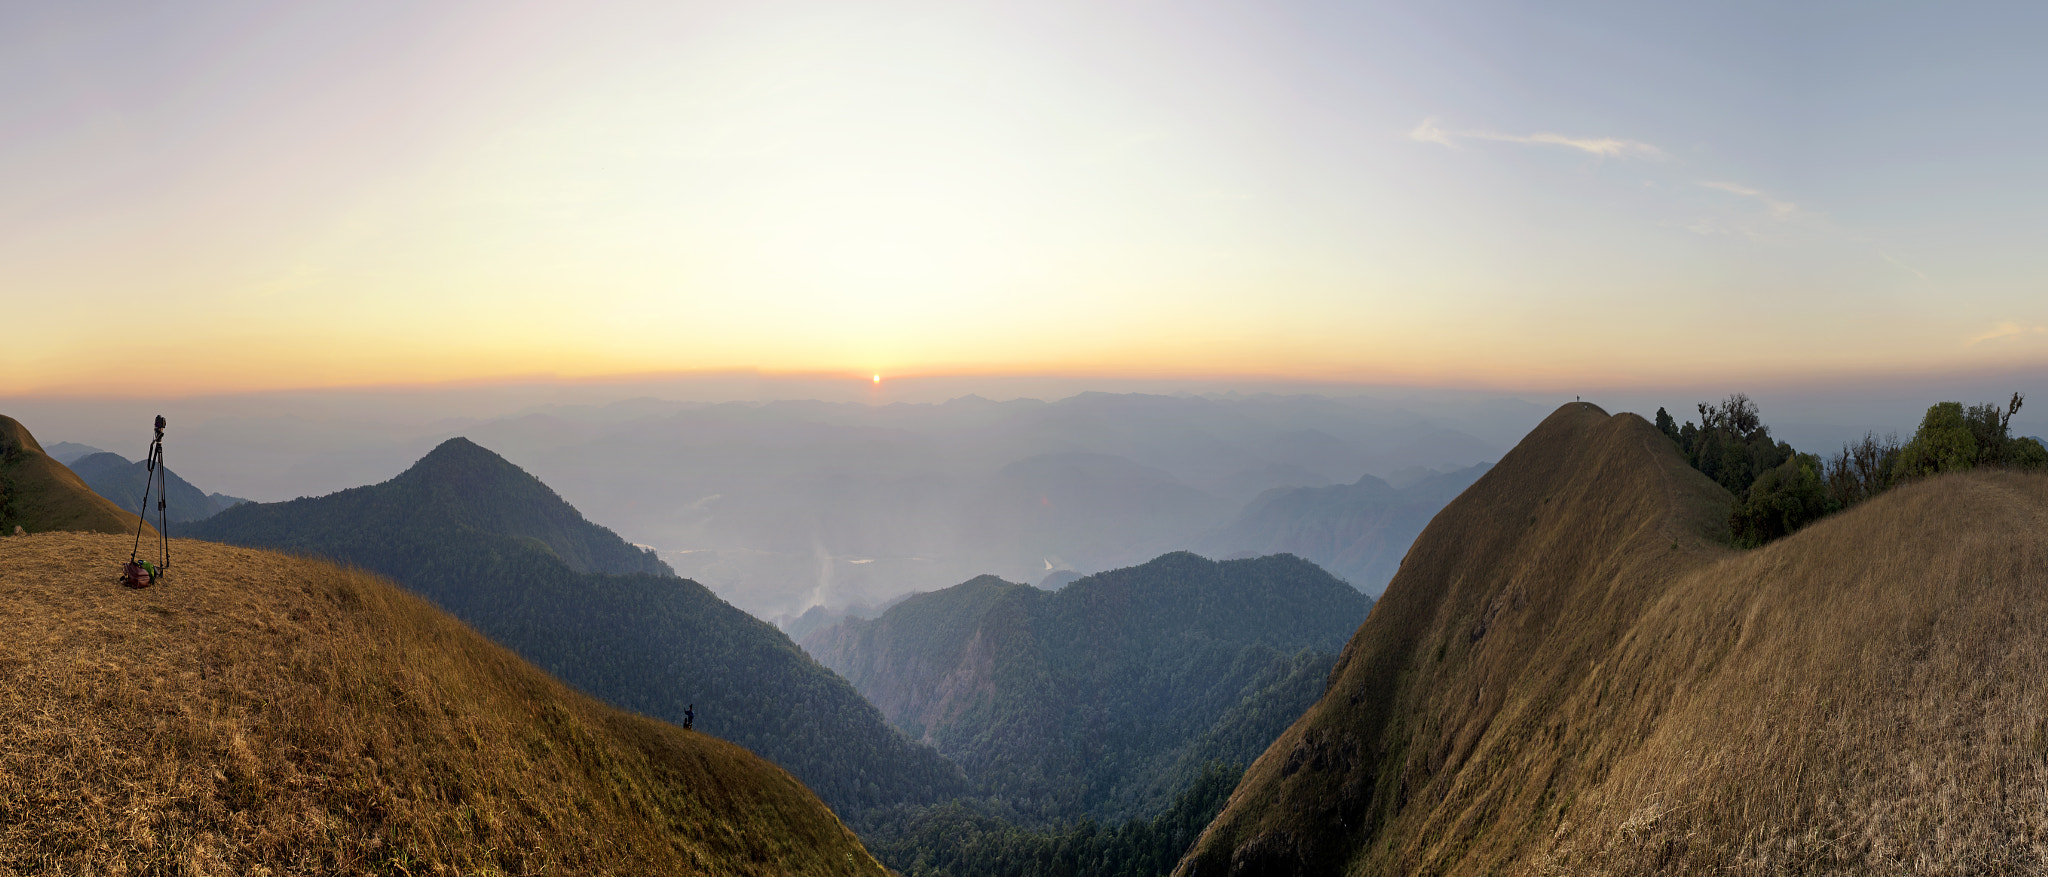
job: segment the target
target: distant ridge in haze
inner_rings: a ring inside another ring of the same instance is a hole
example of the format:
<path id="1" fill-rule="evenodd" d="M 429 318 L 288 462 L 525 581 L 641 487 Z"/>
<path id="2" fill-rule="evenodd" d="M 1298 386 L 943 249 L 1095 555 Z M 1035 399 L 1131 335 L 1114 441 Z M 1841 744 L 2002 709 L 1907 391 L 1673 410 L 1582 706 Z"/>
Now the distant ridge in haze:
<path id="1" fill-rule="evenodd" d="M 850 820 L 868 806 L 932 800 L 964 790 L 959 771 L 927 747 L 917 746 L 895 731 L 843 680 L 820 667 L 773 627 L 729 605 L 695 582 L 674 577 L 654 555 L 591 523 L 533 476 L 466 439 L 450 439 L 393 480 L 317 498 L 237 506 L 194 526 L 198 536 L 232 543 L 308 552 L 361 566 L 394 578 L 556 676 L 615 705 L 678 723 L 694 703 L 697 729 L 744 745 L 788 769 Z"/>
<path id="2" fill-rule="evenodd" d="M 45 448 L 45 452 L 52 458 L 68 466 L 74 461 L 94 454 L 105 453 L 102 449 L 88 445 L 64 441 L 51 444 Z"/>
<path id="3" fill-rule="evenodd" d="M 984 790 L 1033 818 L 1118 820 L 1156 816 L 1209 762 L 1243 763 L 1319 695 L 1336 648 L 1367 615 L 1370 600 L 1307 561 L 1287 555 L 1219 563 L 1178 551 L 1139 565 L 1082 578 L 1053 593 L 986 575 L 951 588 L 909 598 L 874 620 L 849 619 L 806 636 L 805 648 L 850 680 L 897 725 L 958 761 Z"/>
<path id="4" fill-rule="evenodd" d="M 1409 546 L 1438 511 L 1489 469 L 1486 463 L 1446 473 L 1426 472 L 1400 488 L 1367 474 L 1353 484 L 1268 490 L 1257 497 L 1229 524 L 1198 539 L 1197 549 L 1210 557 L 1291 553 L 1310 560 L 1367 594 L 1379 594 L 1397 570 Z"/>
<path id="5" fill-rule="evenodd" d="M 146 462 L 132 462 L 115 453 L 98 452 L 75 459 L 67 465 L 94 491 L 131 514 L 142 512 L 140 504 L 152 475 Z M 161 493 L 165 501 L 165 516 L 173 525 L 209 518 L 225 507 L 213 497 L 188 482 L 166 466 Z M 150 489 L 152 515 L 159 491 Z M 183 535 L 173 526 L 173 536 Z"/>
<path id="6" fill-rule="evenodd" d="M 2039 783 L 2045 727 L 2037 706 L 2048 693 L 2048 600 L 2048 476 L 2008 471 L 1936 476 L 1889 492 L 1751 552 L 1726 548 L 1731 494 L 1685 463 L 1676 446 L 1640 417 L 1576 403 L 1560 408 L 1432 522 L 1332 673 L 1329 690 L 1254 763 L 1226 807 L 1176 869 L 1178 875 L 1824 873 L 2022 873 L 2040 868 L 2038 814 L 2048 809 L 2048 787 Z"/>

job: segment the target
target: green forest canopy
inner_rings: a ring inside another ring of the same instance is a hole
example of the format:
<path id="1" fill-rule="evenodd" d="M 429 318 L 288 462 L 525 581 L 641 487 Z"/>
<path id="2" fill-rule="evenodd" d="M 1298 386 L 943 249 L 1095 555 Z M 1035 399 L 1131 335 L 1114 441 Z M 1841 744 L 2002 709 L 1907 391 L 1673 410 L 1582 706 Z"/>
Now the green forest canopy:
<path id="1" fill-rule="evenodd" d="M 1773 440 L 1755 403 L 1745 394 L 1734 393 L 1717 405 L 1697 404 L 1700 421 L 1678 425 L 1663 407 L 1656 412 L 1656 427 L 1676 443 L 1690 464 L 1736 496 L 1730 515 L 1731 534 L 1738 547 L 1755 547 L 1785 536 L 1813 521 L 1855 505 L 1908 480 L 1980 467 L 2048 468 L 2048 449 L 2031 438 L 2012 436 L 2009 425 L 2025 399 L 2016 391 L 2005 405 L 1941 402 L 1929 407 L 1913 437 L 1902 445 L 1895 434 L 1880 438 L 1872 431 L 1828 458 L 1795 451 L 1788 443 Z"/>

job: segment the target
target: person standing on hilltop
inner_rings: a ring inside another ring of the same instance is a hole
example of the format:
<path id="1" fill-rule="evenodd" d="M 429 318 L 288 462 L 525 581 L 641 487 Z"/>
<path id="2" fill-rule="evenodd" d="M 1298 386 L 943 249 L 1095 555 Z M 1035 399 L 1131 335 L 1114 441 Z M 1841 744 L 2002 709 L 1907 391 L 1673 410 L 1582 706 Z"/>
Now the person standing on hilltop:
<path id="1" fill-rule="evenodd" d="M 684 730 L 691 730 L 693 725 L 694 717 L 694 704 L 689 704 L 686 708 L 684 715 L 684 720 L 682 726 Z"/>

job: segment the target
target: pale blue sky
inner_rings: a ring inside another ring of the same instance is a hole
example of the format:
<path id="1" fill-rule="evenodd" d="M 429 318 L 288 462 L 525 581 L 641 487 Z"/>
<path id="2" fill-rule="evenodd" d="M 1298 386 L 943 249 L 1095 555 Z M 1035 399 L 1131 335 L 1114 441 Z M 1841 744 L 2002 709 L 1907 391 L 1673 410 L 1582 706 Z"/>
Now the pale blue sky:
<path id="1" fill-rule="evenodd" d="M 2048 362 L 2048 292 L 2043 287 L 2048 12 L 2037 6 L 1850 4 L 777 3 L 738 4 L 11 4 L 0 9 L 0 274 L 11 343 L 0 349 L 0 393 L 94 392 L 122 381 L 124 364 L 103 356 L 108 325 L 145 313 L 184 342 L 164 380 L 190 391 L 726 368 L 837 372 L 1231 375 L 1517 388 L 2022 368 Z"/>

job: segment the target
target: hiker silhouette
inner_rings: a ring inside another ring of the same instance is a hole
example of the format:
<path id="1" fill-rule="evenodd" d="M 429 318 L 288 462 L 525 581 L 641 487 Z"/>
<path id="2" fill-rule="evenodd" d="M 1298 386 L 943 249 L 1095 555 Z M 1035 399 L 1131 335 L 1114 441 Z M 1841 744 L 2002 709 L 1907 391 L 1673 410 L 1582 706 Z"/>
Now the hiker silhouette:
<path id="1" fill-rule="evenodd" d="M 682 727 L 686 730 L 691 730 L 693 726 L 694 716 L 694 705 L 692 704 L 686 708 Z"/>

